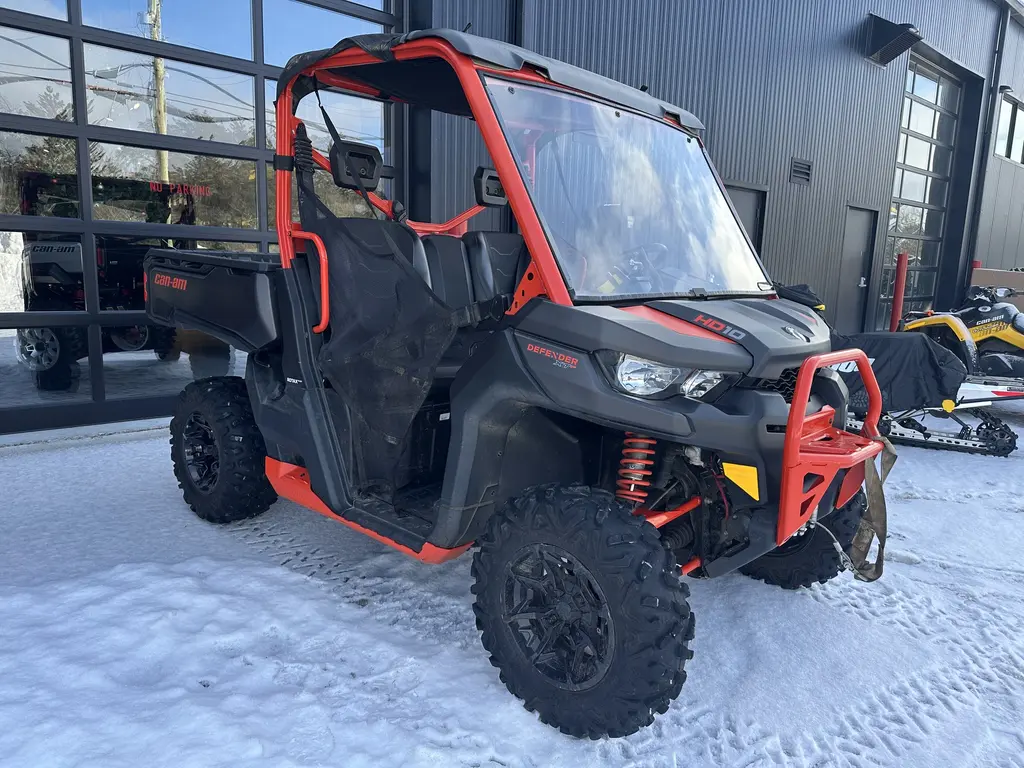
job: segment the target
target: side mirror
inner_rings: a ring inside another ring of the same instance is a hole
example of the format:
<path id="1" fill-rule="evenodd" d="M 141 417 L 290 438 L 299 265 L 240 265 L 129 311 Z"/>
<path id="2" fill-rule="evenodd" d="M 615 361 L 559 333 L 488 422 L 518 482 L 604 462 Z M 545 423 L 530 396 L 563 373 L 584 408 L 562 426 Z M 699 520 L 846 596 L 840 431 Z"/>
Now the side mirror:
<path id="1" fill-rule="evenodd" d="M 338 187 L 358 191 L 359 185 L 350 173 L 349 167 L 351 163 L 352 171 L 356 173 L 367 191 L 374 191 L 378 188 L 383 162 L 379 148 L 372 145 L 355 142 L 343 141 L 341 144 L 333 143 L 330 148 L 329 155 L 333 180 Z"/>
<path id="2" fill-rule="evenodd" d="M 494 169 L 479 167 L 474 176 L 474 186 L 475 198 L 478 205 L 489 207 L 500 207 L 507 204 L 508 200 L 497 173 Z"/>

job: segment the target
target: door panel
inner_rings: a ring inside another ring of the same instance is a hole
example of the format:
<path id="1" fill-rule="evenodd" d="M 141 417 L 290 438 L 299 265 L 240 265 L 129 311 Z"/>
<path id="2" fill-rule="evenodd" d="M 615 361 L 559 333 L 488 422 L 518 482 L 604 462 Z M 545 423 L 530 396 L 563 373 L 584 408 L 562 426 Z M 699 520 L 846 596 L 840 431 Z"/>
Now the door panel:
<path id="1" fill-rule="evenodd" d="M 743 187 L 726 185 L 726 189 L 740 219 L 741 223 L 746 231 L 756 251 L 760 252 L 764 216 L 765 192 Z"/>
<path id="2" fill-rule="evenodd" d="M 877 212 L 850 206 L 847 211 L 839 279 L 839 289 L 835 312 L 835 328 L 843 334 L 863 331 L 877 222 Z"/>

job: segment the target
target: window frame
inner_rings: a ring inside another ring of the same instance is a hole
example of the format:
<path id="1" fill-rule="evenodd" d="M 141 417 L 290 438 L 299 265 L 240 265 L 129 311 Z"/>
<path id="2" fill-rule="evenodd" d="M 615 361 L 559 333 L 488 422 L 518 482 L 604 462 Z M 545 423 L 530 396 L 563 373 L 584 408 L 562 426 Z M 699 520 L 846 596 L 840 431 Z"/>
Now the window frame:
<path id="1" fill-rule="evenodd" d="M 100 329 L 145 322 L 145 311 L 100 311 L 99 281 L 95 255 L 98 236 L 191 239 L 205 241 L 236 241 L 269 250 L 278 243 L 277 232 L 271 228 L 267 208 L 267 169 L 273 167 L 274 149 L 267 149 L 265 80 L 278 80 L 283 68 L 264 63 L 264 0 L 251 0 L 252 59 L 245 59 L 83 24 L 82 0 L 67 0 L 67 20 L 0 7 L 0 25 L 19 30 L 62 38 L 69 42 L 74 121 L 67 121 L 0 112 L 0 130 L 71 139 L 76 142 L 80 217 L 73 219 L 0 213 L 0 231 L 75 235 L 81 238 L 84 267 L 85 310 L 72 312 L 0 312 L 0 328 L 43 327 L 50 325 L 74 325 L 88 328 L 91 400 L 47 403 L 36 406 L 6 406 L 0 401 L 0 433 L 169 414 L 174 394 L 106 399 Z M 92 124 L 84 107 L 89 96 L 85 75 L 85 45 L 91 44 L 249 76 L 254 84 L 255 143 L 251 146 Z M 109 221 L 94 219 L 89 143 L 98 142 L 249 161 L 255 163 L 257 229 L 211 226 Z M 383 25 L 385 31 L 403 29 L 403 19 L 391 11 L 402 6 L 394 0 L 383 0 L 384 11 L 349 0 L 300 0 L 308 5 Z M 401 158 L 405 107 L 388 104 L 384 114 L 384 141 L 392 147 L 394 160 Z M 394 163 L 383 168 L 382 177 L 392 180 L 399 195 L 405 185 L 400 169 Z"/>

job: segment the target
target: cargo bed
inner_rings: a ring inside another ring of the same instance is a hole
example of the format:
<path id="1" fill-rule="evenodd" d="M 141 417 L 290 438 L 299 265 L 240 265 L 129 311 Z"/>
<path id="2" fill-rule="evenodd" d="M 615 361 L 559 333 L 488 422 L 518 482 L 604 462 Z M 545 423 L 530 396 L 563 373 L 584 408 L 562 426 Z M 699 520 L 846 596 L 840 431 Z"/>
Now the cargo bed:
<path id="1" fill-rule="evenodd" d="M 253 352 L 275 341 L 280 336 L 273 275 L 281 269 L 279 255 L 269 253 L 235 252 L 199 250 L 150 249 L 144 261 L 147 312 L 153 320 L 164 325 L 205 332 L 245 352 Z"/>

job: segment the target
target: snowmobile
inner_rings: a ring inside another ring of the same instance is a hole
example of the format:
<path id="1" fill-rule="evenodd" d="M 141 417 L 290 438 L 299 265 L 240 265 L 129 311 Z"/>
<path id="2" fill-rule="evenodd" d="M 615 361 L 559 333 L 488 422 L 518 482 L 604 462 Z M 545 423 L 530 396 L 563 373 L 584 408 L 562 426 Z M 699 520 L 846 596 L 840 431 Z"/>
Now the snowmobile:
<path id="1" fill-rule="evenodd" d="M 954 312 L 910 312 L 903 318 L 903 329 L 924 332 L 959 356 L 972 374 L 1024 381 L 1024 314 L 1013 304 L 1004 300 L 1021 294 L 1009 288 L 971 286 L 963 306 Z"/>
<path id="2" fill-rule="evenodd" d="M 776 295 L 705 151 L 696 116 L 641 91 L 503 42 L 444 29 L 359 36 L 292 58 L 278 79 L 275 169 L 279 255 L 153 249 L 145 261 L 148 314 L 156 322 L 205 331 L 249 354 L 244 378 L 206 378 L 183 389 L 171 423 L 171 460 L 185 500 L 202 519 L 223 524 L 260 514 L 283 496 L 426 563 L 444 563 L 473 548 L 474 611 L 484 646 L 507 688 L 547 723 L 577 737 L 625 736 L 652 722 L 682 691 L 694 627 L 684 575 L 708 579 L 736 570 L 783 588 L 826 582 L 851 564 L 866 581 L 881 575 L 880 560 L 864 570 L 880 492 L 873 460 L 884 448 L 877 429 L 882 399 L 865 354 L 858 350 L 831 351 L 828 328 L 819 317 Z M 471 177 L 475 205 L 444 223 L 413 221 L 400 203 L 376 194 L 383 163 L 378 147 L 343 139 L 322 110 L 333 143 L 326 157 L 314 149 L 295 106 L 326 88 L 473 119 L 491 159 Z M 870 401 L 860 434 L 846 431 L 846 390 L 831 364 L 856 364 Z M 318 172 L 363 200 L 369 217 L 337 217 L 316 193 Z M 517 232 L 466 231 L 476 213 L 509 206 Z M 293 221 L 292 186 L 297 188 L 298 221 Z"/>
<path id="3" fill-rule="evenodd" d="M 868 355 L 882 392 L 883 408 L 880 429 L 892 443 L 986 455 L 1007 456 L 1016 449 L 1017 435 L 1006 423 L 986 409 L 995 402 L 1024 399 L 1024 387 L 1015 382 L 971 375 L 960 358 L 928 335 L 881 332 L 862 333 L 845 336 L 832 330 L 832 349 L 860 348 Z M 852 429 L 859 424 L 858 415 L 865 412 L 869 400 L 854 369 L 845 363 L 836 366 L 848 386 Z M 825 306 L 807 285 L 777 287 L 778 293 L 824 314 Z M 942 427 L 927 426 L 937 420 Z"/>

